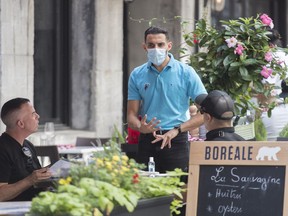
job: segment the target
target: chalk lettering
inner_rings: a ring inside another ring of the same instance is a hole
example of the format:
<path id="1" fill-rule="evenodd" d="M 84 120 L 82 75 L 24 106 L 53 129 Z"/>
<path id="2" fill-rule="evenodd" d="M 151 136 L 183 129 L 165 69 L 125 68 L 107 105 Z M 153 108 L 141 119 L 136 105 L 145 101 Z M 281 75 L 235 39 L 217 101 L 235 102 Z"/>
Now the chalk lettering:
<path id="1" fill-rule="evenodd" d="M 226 177 L 221 177 L 220 174 L 223 170 L 224 169 L 223 165 L 222 167 L 216 168 L 216 172 L 217 172 L 215 176 L 211 176 L 211 180 L 215 182 L 215 183 L 222 182 L 222 183 L 226 181 Z"/>
<path id="2" fill-rule="evenodd" d="M 247 183 L 259 183 L 260 185 L 261 190 L 266 191 L 269 183 L 272 184 L 280 185 L 281 184 L 281 180 L 282 179 L 269 176 L 268 178 L 264 177 L 254 176 L 240 176 L 236 174 L 237 168 L 238 167 L 233 167 L 231 170 L 231 181 L 237 183 L 237 182 L 241 182 L 246 184 Z"/>
<path id="3" fill-rule="evenodd" d="M 280 178 L 271 178 L 271 183 L 273 183 L 279 185 L 280 185 Z"/>
<path id="4" fill-rule="evenodd" d="M 234 170 L 237 170 L 236 166 L 235 168 L 234 166 L 231 170 L 231 174 L 232 176 L 231 181 L 234 182 L 239 182 L 240 178 L 238 175 L 234 174 Z"/>
<path id="5" fill-rule="evenodd" d="M 223 170 L 225 168 L 222 166 L 218 168 L 216 168 L 216 173 L 217 171 L 216 175 L 212 175 L 211 178 L 211 180 L 215 182 L 216 183 L 220 182 L 224 183 L 226 181 L 226 177 L 221 177 L 220 174 Z"/>
<path id="6" fill-rule="evenodd" d="M 238 214 L 242 213 L 242 208 L 237 206 L 234 206 L 233 202 L 232 201 L 230 205 L 219 205 L 218 209 L 218 213 L 219 213 L 223 216 L 227 215 L 225 214 L 227 213 L 231 213 Z"/>
<path id="7" fill-rule="evenodd" d="M 241 194 L 237 193 L 236 194 L 237 190 L 233 189 L 227 189 L 223 191 L 222 189 L 218 188 L 216 189 L 215 198 L 224 198 L 237 199 L 241 199 Z"/>

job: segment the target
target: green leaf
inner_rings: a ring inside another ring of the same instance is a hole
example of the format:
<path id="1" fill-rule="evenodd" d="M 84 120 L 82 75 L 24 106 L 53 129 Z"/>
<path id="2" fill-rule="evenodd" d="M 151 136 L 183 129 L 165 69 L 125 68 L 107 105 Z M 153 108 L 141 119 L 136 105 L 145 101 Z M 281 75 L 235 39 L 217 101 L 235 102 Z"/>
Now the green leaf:
<path id="1" fill-rule="evenodd" d="M 264 87 L 262 83 L 254 82 L 253 85 L 254 89 L 258 92 L 263 92 L 263 87 Z"/>
<path id="2" fill-rule="evenodd" d="M 240 28 L 242 32 L 247 32 L 247 30 L 245 26 L 246 25 L 240 25 Z"/>
<path id="3" fill-rule="evenodd" d="M 252 78 L 249 74 L 247 69 L 246 68 L 246 67 L 241 66 L 239 69 L 241 75 L 243 79 L 243 80 L 250 81 L 252 80 Z"/>
<path id="4" fill-rule="evenodd" d="M 222 58 L 217 58 L 216 61 L 213 62 L 213 67 L 218 67 L 220 63 L 221 64 L 223 60 Z"/>
<path id="5" fill-rule="evenodd" d="M 243 61 L 243 64 L 244 66 L 253 65 L 257 63 L 257 60 L 255 59 L 247 59 Z"/>
<path id="6" fill-rule="evenodd" d="M 232 62 L 229 57 L 230 56 L 226 56 L 223 62 L 223 64 L 226 68 L 229 64 L 233 63 Z"/>
<path id="7" fill-rule="evenodd" d="M 243 63 L 237 62 L 232 62 L 231 65 L 231 67 L 240 67 L 242 64 Z"/>
<path id="8" fill-rule="evenodd" d="M 100 197 L 99 198 L 99 202 L 98 200 L 99 208 L 103 211 L 108 210 L 106 211 L 111 212 L 113 208 L 112 209 L 113 204 L 109 199 L 104 196 Z"/>

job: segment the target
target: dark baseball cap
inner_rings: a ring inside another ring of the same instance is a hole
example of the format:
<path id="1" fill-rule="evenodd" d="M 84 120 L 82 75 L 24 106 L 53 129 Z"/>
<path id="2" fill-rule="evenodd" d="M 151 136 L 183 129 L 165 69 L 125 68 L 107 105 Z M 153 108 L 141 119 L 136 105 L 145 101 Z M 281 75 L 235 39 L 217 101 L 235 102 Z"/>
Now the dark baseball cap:
<path id="1" fill-rule="evenodd" d="M 203 112 L 207 113 L 214 117 L 218 119 L 225 120 L 229 120 L 233 118 L 234 114 L 234 102 L 232 99 L 226 92 L 218 90 L 213 90 L 207 95 L 200 105 L 201 106 L 200 110 Z"/>

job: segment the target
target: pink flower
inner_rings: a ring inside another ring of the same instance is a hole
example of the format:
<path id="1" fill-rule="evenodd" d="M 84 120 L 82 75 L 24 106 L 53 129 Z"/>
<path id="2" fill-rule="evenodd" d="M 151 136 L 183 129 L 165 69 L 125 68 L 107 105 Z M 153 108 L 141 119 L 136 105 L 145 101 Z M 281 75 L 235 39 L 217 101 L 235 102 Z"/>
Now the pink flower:
<path id="1" fill-rule="evenodd" d="M 273 20 L 266 14 L 262 14 L 260 17 L 261 20 L 263 24 L 269 26 L 272 30 L 274 27 Z"/>
<path id="2" fill-rule="evenodd" d="M 226 42 L 228 47 L 231 48 L 231 47 L 235 47 L 237 43 L 237 39 L 235 37 L 231 37 L 231 38 L 225 40 L 225 42 Z"/>
<path id="3" fill-rule="evenodd" d="M 267 62 L 271 62 L 273 59 L 273 57 L 272 52 L 269 52 L 265 53 L 265 59 Z"/>
<path id="4" fill-rule="evenodd" d="M 270 68 L 268 68 L 265 66 L 262 67 L 261 75 L 265 78 L 267 79 L 272 73 L 274 71 Z"/>
<path id="5" fill-rule="evenodd" d="M 235 54 L 242 55 L 243 53 L 244 47 L 240 44 L 238 42 L 238 44 L 234 51 Z"/>

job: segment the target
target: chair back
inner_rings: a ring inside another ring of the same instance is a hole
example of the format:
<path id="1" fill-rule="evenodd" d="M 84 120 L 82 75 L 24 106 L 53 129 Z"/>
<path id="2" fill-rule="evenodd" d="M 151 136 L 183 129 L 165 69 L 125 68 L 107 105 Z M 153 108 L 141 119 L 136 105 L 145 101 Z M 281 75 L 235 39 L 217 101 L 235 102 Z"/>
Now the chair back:
<path id="1" fill-rule="evenodd" d="M 49 146 L 35 146 L 37 156 L 41 158 L 42 166 L 44 165 L 43 162 L 45 157 L 48 157 L 50 162 L 50 164 L 54 164 L 56 162 L 60 159 L 58 149 L 59 148 L 55 145 L 51 145 Z"/>
<path id="2" fill-rule="evenodd" d="M 111 138 L 107 138 L 109 137 L 105 138 L 99 138 L 103 146 L 104 143 L 105 144 L 111 140 Z"/>
<path id="3" fill-rule="evenodd" d="M 109 138 L 99 138 L 83 137 L 77 137 L 76 142 L 76 146 L 95 146 L 99 147 L 106 143 L 111 139 Z"/>

